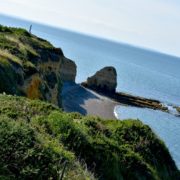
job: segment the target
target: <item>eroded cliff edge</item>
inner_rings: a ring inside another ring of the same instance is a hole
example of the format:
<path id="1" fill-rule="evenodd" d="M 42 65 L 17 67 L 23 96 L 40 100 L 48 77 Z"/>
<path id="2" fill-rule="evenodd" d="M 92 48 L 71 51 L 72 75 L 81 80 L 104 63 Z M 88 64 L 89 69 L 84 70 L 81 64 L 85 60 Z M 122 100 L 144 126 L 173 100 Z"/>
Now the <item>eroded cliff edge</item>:
<path id="1" fill-rule="evenodd" d="M 33 35 L 22 29 L 15 28 L 11 28 L 0 26 L 0 93 L 4 92 L 8 94 L 18 95 L 22 95 L 27 97 L 31 99 L 38 99 L 47 101 L 52 103 L 56 105 L 60 105 L 61 103 L 60 93 L 62 85 L 62 81 L 70 81 L 74 82 L 76 75 L 76 64 L 71 60 L 66 58 L 63 53 L 61 49 L 53 47 L 50 43 L 44 40 Z"/>

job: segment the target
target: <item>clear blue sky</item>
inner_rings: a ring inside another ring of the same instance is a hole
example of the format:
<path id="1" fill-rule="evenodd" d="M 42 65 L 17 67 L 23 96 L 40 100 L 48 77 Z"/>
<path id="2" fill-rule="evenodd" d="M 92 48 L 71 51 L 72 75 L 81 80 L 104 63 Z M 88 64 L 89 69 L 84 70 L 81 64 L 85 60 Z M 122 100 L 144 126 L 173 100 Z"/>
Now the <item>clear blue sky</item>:
<path id="1" fill-rule="evenodd" d="M 1 0 L 0 5 L 0 13 L 6 14 L 31 20 L 76 31 L 103 37 L 110 39 L 135 45 L 152 49 L 170 54 L 172 54 L 180 57 L 180 0 Z"/>

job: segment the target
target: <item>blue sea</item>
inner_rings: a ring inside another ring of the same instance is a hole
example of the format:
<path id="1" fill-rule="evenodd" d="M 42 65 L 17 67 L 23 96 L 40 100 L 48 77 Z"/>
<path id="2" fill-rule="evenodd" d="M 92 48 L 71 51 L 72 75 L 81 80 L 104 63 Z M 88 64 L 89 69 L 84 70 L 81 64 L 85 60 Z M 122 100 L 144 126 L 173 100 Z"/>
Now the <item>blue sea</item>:
<path id="1" fill-rule="evenodd" d="M 22 27 L 28 29 L 31 24 L 33 25 L 31 32 L 50 41 L 54 45 L 62 48 L 65 55 L 76 62 L 78 68 L 77 73 L 76 82 L 79 83 L 85 81 L 87 77 L 93 75 L 98 70 L 105 66 L 113 66 L 117 69 L 118 77 L 118 85 L 117 90 L 123 92 L 144 97 L 157 99 L 169 106 L 176 105 L 180 106 L 180 57 L 178 57 L 136 47 L 126 44 L 111 41 L 95 37 L 91 37 L 87 35 L 47 26 L 2 15 L 0 15 L 0 24 L 11 26 Z M 174 115 L 163 112 L 147 109 L 117 106 L 114 111 L 116 115 L 119 119 L 123 119 L 130 118 L 139 119 L 146 124 L 148 124 L 159 137 L 165 142 L 177 165 L 180 170 L 180 118 Z"/>

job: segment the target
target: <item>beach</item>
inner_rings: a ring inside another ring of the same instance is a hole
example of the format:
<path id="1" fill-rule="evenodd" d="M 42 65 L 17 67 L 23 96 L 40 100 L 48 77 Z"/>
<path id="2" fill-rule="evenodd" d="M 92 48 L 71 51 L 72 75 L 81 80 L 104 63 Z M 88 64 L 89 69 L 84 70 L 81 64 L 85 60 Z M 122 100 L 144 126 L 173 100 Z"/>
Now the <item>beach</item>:
<path id="1" fill-rule="evenodd" d="M 63 109 L 67 112 L 78 112 L 84 115 L 92 115 L 101 117 L 105 119 L 116 119 L 114 112 L 114 108 L 116 105 L 120 105 L 120 103 L 114 101 L 109 98 L 99 94 L 91 90 L 85 88 L 78 84 L 66 82 L 65 84 L 64 82 L 62 93 L 62 101 Z"/>

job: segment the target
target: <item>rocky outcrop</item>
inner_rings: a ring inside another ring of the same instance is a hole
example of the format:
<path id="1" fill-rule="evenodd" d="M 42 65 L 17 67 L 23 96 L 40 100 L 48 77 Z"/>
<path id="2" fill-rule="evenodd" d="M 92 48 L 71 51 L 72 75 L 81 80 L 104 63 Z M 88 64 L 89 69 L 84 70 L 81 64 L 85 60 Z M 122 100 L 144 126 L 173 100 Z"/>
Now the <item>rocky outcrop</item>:
<path id="1" fill-rule="evenodd" d="M 104 67 L 104 68 L 97 72 L 96 73 L 96 74 L 91 77 L 88 78 L 86 83 L 87 87 L 100 91 L 107 93 L 114 93 L 116 91 L 117 83 L 117 73 L 115 68 L 113 67 Z"/>
<path id="2" fill-rule="evenodd" d="M 62 81 L 75 81 L 76 71 L 76 66 L 74 62 L 66 58 L 60 48 L 55 48 L 48 42 L 31 34 L 26 31 L 22 29 L 10 28 L 4 27 L 0 27 L 0 41 L 1 39 L 0 48 L 0 93 L 4 92 L 8 94 L 19 95 L 23 95 L 31 99 L 38 99 L 47 101 L 57 105 L 61 105 L 61 100 L 60 93 L 62 85 Z"/>
<path id="3" fill-rule="evenodd" d="M 117 75 L 116 71 L 114 67 L 105 67 L 99 71 L 94 75 L 93 76 L 88 78 L 87 81 L 82 83 L 81 85 L 85 87 L 97 91 L 95 92 L 99 92 L 115 101 L 124 105 L 128 105 L 138 107 L 154 109 L 163 111 L 168 112 L 168 108 L 163 105 L 160 101 L 152 99 L 145 98 L 124 93 L 120 92 L 116 92 L 117 80 Z"/>
<path id="4" fill-rule="evenodd" d="M 62 80 L 65 81 L 70 81 L 75 82 L 76 73 L 77 69 L 76 71 L 77 68 L 76 65 L 72 60 L 68 59 L 64 59 L 61 64 L 60 71 L 60 75 Z"/>

